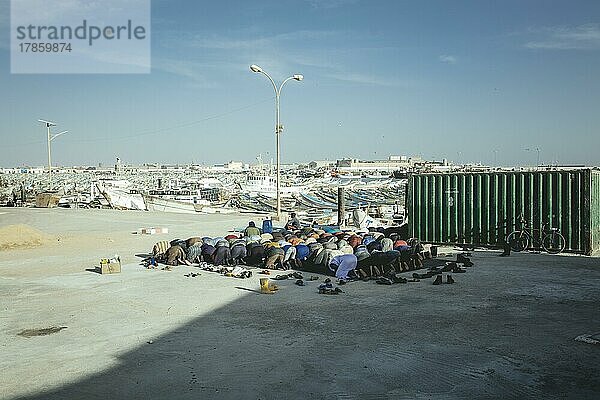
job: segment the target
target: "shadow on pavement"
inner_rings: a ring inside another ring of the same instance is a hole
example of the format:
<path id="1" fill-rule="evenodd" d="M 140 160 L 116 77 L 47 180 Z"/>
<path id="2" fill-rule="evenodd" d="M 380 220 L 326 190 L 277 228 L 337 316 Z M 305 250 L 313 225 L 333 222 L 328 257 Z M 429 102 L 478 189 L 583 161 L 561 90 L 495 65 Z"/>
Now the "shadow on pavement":
<path id="1" fill-rule="evenodd" d="M 553 300 L 541 301 L 537 298 L 505 296 L 504 289 L 497 292 L 480 290 L 465 297 L 459 284 L 435 289 L 431 286 L 397 285 L 386 287 L 360 282 L 348 284 L 341 296 L 321 296 L 316 293 L 316 285 L 296 289 L 292 283 L 273 296 L 248 295 L 194 320 L 119 356 L 117 366 L 60 388 L 24 398 L 32 400 L 69 399 L 305 399 L 340 398 L 372 399 L 381 398 L 558 398 L 591 398 L 599 389 L 596 347 L 561 339 L 570 335 L 570 329 L 583 330 L 589 324 L 581 319 L 559 317 L 575 306 L 584 315 L 596 315 L 593 302 L 565 304 Z M 314 296 L 307 294 L 300 299 L 294 296 L 294 290 L 314 290 Z M 487 272 L 482 270 L 480 281 L 484 287 Z"/>

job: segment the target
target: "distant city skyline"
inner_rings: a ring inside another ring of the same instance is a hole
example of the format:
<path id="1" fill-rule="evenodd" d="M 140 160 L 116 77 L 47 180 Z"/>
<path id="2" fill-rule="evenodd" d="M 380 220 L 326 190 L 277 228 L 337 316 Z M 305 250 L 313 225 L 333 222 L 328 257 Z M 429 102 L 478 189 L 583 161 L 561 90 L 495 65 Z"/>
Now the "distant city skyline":
<path id="1" fill-rule="evenodd" d="M 249 66 L 257 63 L 278 82 L 295 73 L 304 74 L 303 82 L 289 82 L 282 91 L 282 163 L 351 157 L 363 159 L 384 159 L 391 155 L 411 155 L 433 160 L 508 166 L 541 164 L 600 165 L 600 112 L 600 2 L 527 0 L 483 1 L 288 0 L 203 2 L 152 0 L 152 74 L 138 75 L 10 75 L 10 1 L 0 0 L 0 130 L 3 141 L 0 152 L 1 167 L 46 165 L 46 129 L 36 120 L 44 119 L 58 122 L 55 132 L 70 131 L 52 143 L 53 165 L 93 165 L 114 163 L 117 156 L 127 164 L 159 163 L 170 164 L 212 164 L 235 160 L 252 163 L 260 153 L 265 163 L 275 156 L 275 117 L 273 88 L 265 77 L 251 72 Z M 81 5 L 81 0 L 60 3 L 62 14 Z"/>

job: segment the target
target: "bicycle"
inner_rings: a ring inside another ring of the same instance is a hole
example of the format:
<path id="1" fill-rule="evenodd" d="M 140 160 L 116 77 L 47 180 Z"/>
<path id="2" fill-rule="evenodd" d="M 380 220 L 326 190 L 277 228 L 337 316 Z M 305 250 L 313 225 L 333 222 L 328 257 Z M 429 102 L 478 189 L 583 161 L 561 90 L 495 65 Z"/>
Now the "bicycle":
<path id="1" fill-rule="evenodd" d="M 545 251 L 551 254 L 559 254 L 566 248 L 566 241 L 564 237 L 560 232 L 558 228 L 548 227 L 550 223 L 545 223 L 542 227 L 542 229 L 536 229 L 528 226 L 527 221 L 521 217 L 520 218 L 521 229 L 513 230 L 506 238 L 506 243 L 508 243 L 512 251 L 519 252 L 528 249 L 530 244 L 541 246 Z"/>

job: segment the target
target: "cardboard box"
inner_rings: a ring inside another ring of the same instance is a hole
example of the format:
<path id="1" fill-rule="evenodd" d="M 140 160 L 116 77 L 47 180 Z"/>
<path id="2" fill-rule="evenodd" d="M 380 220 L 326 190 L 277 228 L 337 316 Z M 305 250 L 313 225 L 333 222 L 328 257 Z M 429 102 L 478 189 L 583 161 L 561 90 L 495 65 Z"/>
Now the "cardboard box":
<path id="1" fill-rule="evenodd" d="M 139 230 L 137 231 L 141 234 L 151 235 L 158 234 L 164 234 L 168 233 L 168 228 L 157 228 L 153 227 L 151 228 L 142 228 Z"/>
<path id="2" fill-rule="evenodd" d="M 113 274 L 120 273 L 121 271 L 121 263 L 119 262 L 110 262 L 108 263 L 101 263 L 99 267 L 96 267 L 97 271 L 101 274 Z"/>

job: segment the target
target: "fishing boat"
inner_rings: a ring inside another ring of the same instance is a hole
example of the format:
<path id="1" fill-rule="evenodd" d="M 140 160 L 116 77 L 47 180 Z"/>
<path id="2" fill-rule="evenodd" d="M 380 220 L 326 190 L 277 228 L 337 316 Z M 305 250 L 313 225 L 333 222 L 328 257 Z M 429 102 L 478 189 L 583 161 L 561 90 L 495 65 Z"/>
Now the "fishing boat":
<path id="1" fill-rule="evenodd" d="M 219 189 L 215 188 L 202 188 L 200 189 L 156 189 L 150 190 L 143 196 L 146 206 L 149 211 L 158 211 L 184 213 L 191 213 L 202 212 L 203 207 L 222 205 L 220 193 Z"/>
<path id="2" fill-rule="evenodd" d="M 246 181 L 240 184 L 242 192 L 254 196 L 259 194 L 270 197 L 277 197 L 277 178 L 270 175 L 248 175 Z M 291 186 L 286 183 L 288 182 L 283 182 L 280 186 L 280 196 L 291 197 L 294 193 L 298 193 L 307 188 L 300 186 Z"/>
<path id="3" fill-rule="evenodd" d="M 137 191 L 131 188 L 131 182 L 124 180 L 109 180 L 101 179 L 95 185 L 100 194 L 102 195 L 112 208 L 118 209 L 137 210 L 146 210 L 146 206 L 142 195 Z"/>

